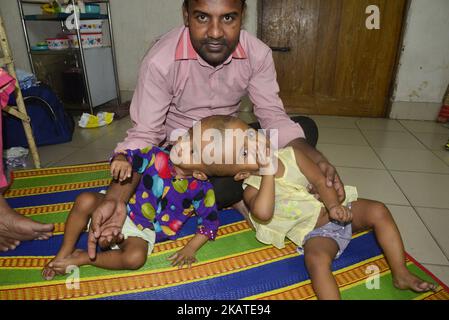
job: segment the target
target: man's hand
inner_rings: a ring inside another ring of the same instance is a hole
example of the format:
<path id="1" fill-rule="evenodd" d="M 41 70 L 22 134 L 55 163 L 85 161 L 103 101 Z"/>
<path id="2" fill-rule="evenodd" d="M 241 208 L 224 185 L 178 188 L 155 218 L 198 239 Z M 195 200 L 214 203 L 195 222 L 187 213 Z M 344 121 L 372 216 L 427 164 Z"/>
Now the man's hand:
<path id="1" fill-rule="evenodd" d="M 121 154 L 118 154 L 114 159 L 111 164 L 111 174 L 114 179 L 119 181 L 122 182 L 132 177 L 132 167 L 130 163 L 128 161 L 125 155 Z"/>
<path id="2" fill-rule="evenodd" d="M 127 215 L 126 206 L 124 202 L 105 199 L 92 214 L 92 221 L 91 221 L 88 239 L 88 254 L 90 259 L 94 260 L 96 256 L 96 251 L 97 243 L 100 243 L 101 247 L 104 248 L 111 245 L 111 244 L 120 242 L 123 238 L 121 231 Z"/>
<path id="3" fill-rule="evenodd" d="M 329 187 L 334 187 L 337 193 L 338 199 L 341 204 L 344 201 L 346 197 L 344 186 L 335 168 L 327 161 L 322 160 L 318 164 L 320 169 L 326 177 L 326 185 Z M 320 199 L 319 195 L 314 186 L 309 184 L 308 189 L 311 194 L 314 194 L 317 199 Z"/>

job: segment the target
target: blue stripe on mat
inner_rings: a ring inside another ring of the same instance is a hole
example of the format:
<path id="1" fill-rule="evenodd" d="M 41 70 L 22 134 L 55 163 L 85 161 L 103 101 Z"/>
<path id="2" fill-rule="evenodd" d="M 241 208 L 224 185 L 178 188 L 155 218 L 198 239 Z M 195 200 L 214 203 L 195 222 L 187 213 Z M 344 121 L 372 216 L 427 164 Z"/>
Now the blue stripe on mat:
<path id="1" fill-rule="evenodd" d="M 9 257 L 32 256 L 55 256 L 62 244 L 63 239 L 63 235 L 57 235 L 46 241 L 27 241 L 22 243 L 16 250 L 5 253 L 0 253 L 0 257 Z M 220 213 L 220 220 L 222 226 L 234 223 L 240 221 L 243 219 L 241 214 L 234 210 L 226 210 L 221 212 Z M 189 220 L 180 232 L 180 238 L 194 233 L 197 225 L 197 219 L 194 218 Z M 87 233 L 84 233 L 80 238 L 76 248 L 87 250 Z"/>
<path id="2" fill-rule="evenodd" d="M 12 208 L 17 208 L 37 206 L 42 206 L 61 203 L 74 202 L 76 198 L 80 193 L 85 192 L 98 192 L 107 189 L 107 187 L 99 187 L 95 188 L 75 190 L 63 192 L 57 192 L 49 194 L 42 194 L 38 195 L 12 198 L 5 199 Z"/>
<path id="3" fill-rule="evenodd" d="M 304 255 L 286 259 L 255 268 L 207 280 L 156 290 L 132 294 L 126 294 L 118 296 L 99 299 L 97 300 L 231 300 L 242 299 L 251 296 L 285 287 L 299 283 L 309 279 L 304 262 Z M 333 263 L 333 271 L 338 270 L 363 261 L 381 254 L 381 251 L 372 232 L 353 240 L 340 258 Z"/>

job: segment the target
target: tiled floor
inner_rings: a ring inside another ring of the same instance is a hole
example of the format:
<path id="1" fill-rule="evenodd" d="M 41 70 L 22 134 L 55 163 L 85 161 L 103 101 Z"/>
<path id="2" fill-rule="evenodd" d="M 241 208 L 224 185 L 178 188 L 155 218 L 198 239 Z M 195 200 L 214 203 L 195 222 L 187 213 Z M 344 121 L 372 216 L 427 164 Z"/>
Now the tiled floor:
<path id="1" fill-rule="evenodd" d="M 444 150 L 443 146 L 449 137 L 449 128 L 432 122 L 404 121 L 340 117 L 312 116 L 316 121 L 320 130 L 319 148 L 337 168 L 344 182 L 358 187 L 360 197 L 382 201 L 387 204 L 395 218 L 403 237 L 407 251 L 420 262 L 447 284 L 449 284 L 449 152 Z M 128 117 L 103 128 L 90 130 L 77 128 L 72 143 L 40 148 L 43 166 L 59 166 L 86 163 L 106 160 L 117 143 L 125 137 L 126 130 L 132 125 Z M 244 118 L 249 121 L 254 119 L 250 114 L 243 114 Z"/>

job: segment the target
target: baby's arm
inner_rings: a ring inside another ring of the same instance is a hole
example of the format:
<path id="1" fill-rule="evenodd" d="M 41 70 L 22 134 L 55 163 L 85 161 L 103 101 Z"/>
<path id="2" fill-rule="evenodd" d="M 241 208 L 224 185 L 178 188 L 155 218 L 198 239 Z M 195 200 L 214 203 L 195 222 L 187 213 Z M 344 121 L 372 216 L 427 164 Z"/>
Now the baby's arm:
<path id="1" fill-rule="evenodd" d="M 209 241 L 208 237 L 202 234 L 197 233 L 182 249 L 174 254 L 167 259 L 171 261 L 172 266 L 179 266 L 181 269 L 185 263 L 190 269 L 192 263 L 196 263 L 196 253 L 203 245 Z"/>
<path id="2" fill-rule="evenodd" d="M 320 169 L 307 155 L 300 151 L 295 149 L 296 162 L 300 170 L 311 184 L 315 186 L 321 199 L 329 212 L 330 218 L 342 222 L 350 222 L 352 218 L 350 211 L 339 202 L 336 190 L 332 187 L 328 187 L 326 183 L 326 178 L 323 174 Z"/>
<path id="3" fill-rule="evenodd" d="M 195 256 L 197 251 L 210 240 L 214 240 L 216 238 L 219 226 L 218 210 L 216 204 L 215 195 L 212 184 L 209 182 L 198 182 L 196 190 L 192 190 L 191 196 L 194 201 L 195 212 L 198 217 L 198 229 L 196 234 L 185 246 L 185 247 L 170 257 L 168 259 L 172 261 L 172 265 L 181 267 L 186 264 L 190 267 L 192 263 L 197 261 Z M 197 198 L 201 195 L 202 199 Z"/>
<path id="4" fill-rule="evenodd" d="M 245 203 L 249 208 L 252 215 L 256 218 L 261 221 L 269 221 L 273 217 L 275 200 L 275 179 L 274 175 L 263 175 L 259 190 L 251 186 L 247 186 L 243 194 L 243 198 Z"/>
<path id="5" fill-rule="evenodd" d="M 261 182 L 258 190 L 251 186 L 247 186 L 243 194 L 243 199 L 245 203 L 249 208 L 251 213 L 254 217 L 262 222 L 266 221 L 267 222 L 272 219 L 274 213 L 275 197 L 275 176 L 276 172 L 274 164 L 275 159 L 271 155 L 269 147 L 264 148 L 258 148 L 257 161 L 259 165 L 259 173 L 261 177 Z"/>
<path id="6" fill-rule="evenodd" d="M 113 159 L 111 163 L 111 174 L 114 179 L 119 181 L 122 182 L 132 177 L 132 166 L 127 155 L 123 154 L 117 154 Z"/>

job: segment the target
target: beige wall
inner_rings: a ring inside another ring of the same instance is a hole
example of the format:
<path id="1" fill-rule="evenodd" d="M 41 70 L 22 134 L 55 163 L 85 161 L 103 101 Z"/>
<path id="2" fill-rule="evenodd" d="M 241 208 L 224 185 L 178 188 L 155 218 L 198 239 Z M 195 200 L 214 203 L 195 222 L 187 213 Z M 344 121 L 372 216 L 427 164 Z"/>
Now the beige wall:
<path id="1" fill-rule="evenodd" d="M 139 65 L 149 46 L 156 37 L 182 24 L 182 17 L 181 10 L 182 0 L 111 0 L 111 7 L 117 55 L 117 60 L 120 86 L 126 97 L 133 91 L 136 85 Z M 0 11 L 4 19 L 15 60 L 18 67 L 26 70 L 30 69 L 16 0 L 0 0 Z M 248 0 L 248 10 L 244 28 L 255 34 L 257 30 L 257 0 Z"/>
<path id="2" fill-rule="evenodd" d="M 27 53 L 26 50 L 25 41 L 20 20 L 19 12 L 16 0 L 0 0 L 0 13 L 2 16 L 11 47 L 12 52 L 16 63 L 16 67 L 21 69 L 30 70 Z"/>
<path id="3" fill-rule="evenodd" d="M 427 120 L 435 120 L 440 109 L 444 94 L 449 82 L 449 0 L 412 0 L 408 16 L 407 23 L 399 69 L 391 114 L 391 118 Z"/>

